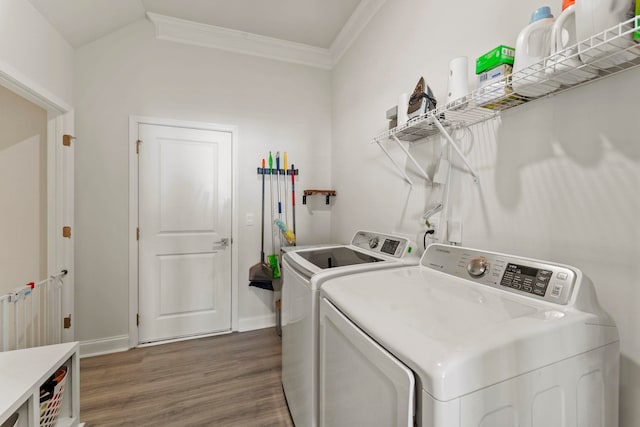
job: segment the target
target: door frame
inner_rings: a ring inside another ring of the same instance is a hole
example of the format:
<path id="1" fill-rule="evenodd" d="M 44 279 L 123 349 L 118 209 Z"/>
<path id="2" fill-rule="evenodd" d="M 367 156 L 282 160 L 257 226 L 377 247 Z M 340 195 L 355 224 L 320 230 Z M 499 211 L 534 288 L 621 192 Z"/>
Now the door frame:
<path id="1" fill-rule="evenodd" d="M 75 298 L 74 283 L 74 248 L 75 234 L 72 230 L 71 238 L 64 238 L 61 231 L 64 226 L 74 227 L 74 142 L 66 148 L 62 143 L 64 134 L 74 135 L 74 112 L 73 107 L 6 63 L 0 61 L 0 85 L 47 111 L 47 270 L 47 277 L 59 274 L 63 269 L 67 270 L 62 289 L 62 317 L 69 315 L 72 320 L 69 329 L 62 328 L 62 342 L 75 341 L 75 315 L 74 302 Z"/>
<path id="2" fill-rule="evenodd" d="M 238 331 L 239 304 L 238 297 L 238 254 L 237 241 L 238 231 L 237 208 L 237 180 L 238 126 L 149 117 L 130 115 L 129 120 L 129 346 L 133 348 L 139 346 L 139 333 L 136 318 L 139 308 L 139 264 L 138 241 L 136 237 L 136 231 L 139 224 L 139 187 L 138 183 L 139 171 L 136 149 L 136 143 L 138 139 L 138 126 L 144 124 L 177 127 L 192 129 L 218 131 L 231 133 L 232 154 L 231 175 L 232 183 L 231 196 L 232 200 L 231 207 L 231 298 L 231 331 Z"/>

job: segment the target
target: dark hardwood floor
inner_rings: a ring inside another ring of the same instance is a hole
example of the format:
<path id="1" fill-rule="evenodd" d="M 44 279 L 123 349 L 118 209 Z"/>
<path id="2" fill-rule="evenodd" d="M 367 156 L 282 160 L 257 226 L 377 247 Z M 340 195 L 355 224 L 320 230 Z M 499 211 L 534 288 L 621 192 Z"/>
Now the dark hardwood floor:
<path id="1" fill-rule="evenodd" d="M 81 420 L 87 427 L 102 426 L 292 426 L 281 386 L 281 342 L 274 329 L 268 329 L 232 334 L 135 349 L 126 352 L 81 359 Z"/>

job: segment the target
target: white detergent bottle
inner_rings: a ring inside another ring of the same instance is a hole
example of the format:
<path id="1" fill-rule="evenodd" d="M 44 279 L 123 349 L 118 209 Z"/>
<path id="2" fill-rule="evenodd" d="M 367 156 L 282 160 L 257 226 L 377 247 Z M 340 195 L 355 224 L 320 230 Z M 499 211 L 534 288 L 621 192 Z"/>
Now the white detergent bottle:
<path id="1" fill-rule="evenodd" d="M 550 57 L 547 61 L 545 71 L 549 77 L 561 84 L 572 85 L 591 79 L 597 76 L 598 72 L 592 67 L 584 65 L 580 59 L 578 53 L 577 38 L 575 16 L 575 0 L 563 0 L 563 12 L 556 19 L 552 27 L 550 45 Z"/>
<path id="2" fill-rule="evenodd" d="M 544 70 L 544 61 L 550 52 L 550 38 L 554 20 L 549 7 L 545 6 L 538 9 L 532 14 L 530 23 L 519 34 L 516 45 L 512 82 L 513 89 L 516 93 L 529 97 L 539 97 L 555 90 L 561 85 L 557 82 L 549 79 Z"/>
<path id="3" fill-rule="evenodd" d="M 602 69 L 610 68 L 634 59 L 640 53 L 635 47 L 633 51 L 625 51 L 635 45 L 631 31 L 634 27 L 633 20 L 622 27 L 622 33 L 629 32 L 626 36 L 615 36 L 620 34 L 619 28 L 612 28 L 634 16 L 635 0 L 578 0 L 575 6 L 577 39 L 581 42 L 579 46 L 580 56 L 583 62 Z M 605 43 L 605 30 L 607 42 Z"/>

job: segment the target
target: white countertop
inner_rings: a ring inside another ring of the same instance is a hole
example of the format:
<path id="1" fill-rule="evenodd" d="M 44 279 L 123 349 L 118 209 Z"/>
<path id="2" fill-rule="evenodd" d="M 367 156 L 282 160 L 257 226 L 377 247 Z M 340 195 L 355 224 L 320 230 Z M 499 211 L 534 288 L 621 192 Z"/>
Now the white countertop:
<path id="1" fill-rule="evenodd" d="M 50 376 L 68 359 L 78 350 L 79 342 L 73 342 L 5 352 L 0 353 L 0 424 L 7 420 L 35 391 L 39 391 L 40 385 Z"/>

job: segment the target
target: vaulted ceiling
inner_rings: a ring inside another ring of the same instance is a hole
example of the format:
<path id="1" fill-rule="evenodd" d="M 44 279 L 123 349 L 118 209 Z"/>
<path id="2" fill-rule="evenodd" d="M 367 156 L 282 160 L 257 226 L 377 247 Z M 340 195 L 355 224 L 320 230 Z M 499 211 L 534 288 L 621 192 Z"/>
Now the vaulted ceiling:
<path id="1" fill-rule="evenodd" d="M 309 45 L 322 48 L 329 48 L 359 4 L 361 0 L 29 0 L 73 46 L 77 47 L 92 41 L 144 17 L 146 12 L 150 12 L 182 19 L 241 31 Z"/>

